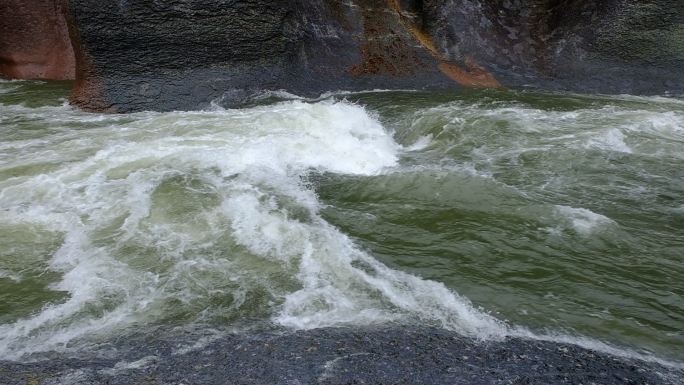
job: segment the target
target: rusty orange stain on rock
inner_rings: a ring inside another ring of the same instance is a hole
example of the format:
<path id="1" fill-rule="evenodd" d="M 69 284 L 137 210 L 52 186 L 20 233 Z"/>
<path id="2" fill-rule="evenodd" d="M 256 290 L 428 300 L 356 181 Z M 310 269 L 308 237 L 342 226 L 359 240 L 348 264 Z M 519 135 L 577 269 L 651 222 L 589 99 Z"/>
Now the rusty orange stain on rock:
<path id="1" fill-rule="evenodd" d="M 350 68 L 350 73 L 355 76 L 384 74 L 398 76 L 405 76 L 410 75 L 420 70 L 424 63 L 411 47 L 412 35 L 405 36 L 396 32 L 393 28 L 393 24 L 388 23 L 383 12 L 386 8 L 385 0 L 367 0 L 361 10 L 364 27 L 364 40 L 360 47 L 362 62 Z"/>
<path id="2" fill-rule="evenodd" d="M 467 70 L 465 70 L 459 66 L 446 62 L 440 62 L 438 68 L 447 76 L 453 80 L 464 86 L 475 88 L 499 88 L 501 85 L 496 78 L 473 60 L 469 57 L 466 61 Z"/>
<path id="3" fill-rule="evenodd" d="M 439 60 L 442 60 L 442 57 L 434 45 L 430 36 L 429 35 L 412 24 L 408 24 L 407 28 L 420 44 L 432 54 L 432 56 Z"/>
<path id="4" fill-rule="evenodd" d="M 465 64 L 467 68 L 464 69 L 456 64 L 450 62 L 438 51 L 429 35 L 418 27 L 407 17 L 403 15 L 403 11 L 398 0 L 387 0 L 387 3 L 390 8 L 399 14 L 401 22 L 420 44 L 439 62 L 438 67 L 441 72 L 451 79 L 463 86 L 475 88 L 498 88 L 502 86 L 500 82 L 489 72 L 483 67 L 476 63 L 474 59 L 470 57 L 466 58 Z"/>

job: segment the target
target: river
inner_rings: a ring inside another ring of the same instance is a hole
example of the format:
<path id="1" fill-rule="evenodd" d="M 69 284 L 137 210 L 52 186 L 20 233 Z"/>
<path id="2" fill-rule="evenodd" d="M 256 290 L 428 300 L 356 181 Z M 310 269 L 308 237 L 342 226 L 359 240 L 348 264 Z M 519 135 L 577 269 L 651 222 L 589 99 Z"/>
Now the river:
<path id="1" fill-rule="evenodd" d="M 446 92 L 384 91 L 328 94 L 313 101 L 278 92 L 256 96 L 243 109 L 224 109 L 217 102 L 205 111 L 116 115 L 84 113 L 66 104 L 70 84 L 56 82 L 2 81 L 0 91 L 0 359 L 23 359 L 34 353 L 83 349 L 135 332 L 178 328 L 204 336 L 209 329 L 244 333 L 259 330 L 400 324 L 441 327 L 484 340 L 513 336 L 570 342 L 611 352 L 677 363 L 684 358 L 684 99 L 675 97 L 600 96 L 504 90 Z"/>

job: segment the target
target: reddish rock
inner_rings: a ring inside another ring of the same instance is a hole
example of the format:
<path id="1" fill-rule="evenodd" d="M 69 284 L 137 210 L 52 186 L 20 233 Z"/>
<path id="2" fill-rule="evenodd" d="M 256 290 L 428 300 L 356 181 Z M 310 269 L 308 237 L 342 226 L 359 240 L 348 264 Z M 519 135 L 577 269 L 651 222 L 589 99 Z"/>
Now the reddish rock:
<path id="1" fill-rule="evenodd" d="M 0 5 L 0 77 L 15 79 L 42 79 L 65 80 L 75 78 L 75 61 L 66 21 L 66 3 L 62 0 L 1 0 Z"/>

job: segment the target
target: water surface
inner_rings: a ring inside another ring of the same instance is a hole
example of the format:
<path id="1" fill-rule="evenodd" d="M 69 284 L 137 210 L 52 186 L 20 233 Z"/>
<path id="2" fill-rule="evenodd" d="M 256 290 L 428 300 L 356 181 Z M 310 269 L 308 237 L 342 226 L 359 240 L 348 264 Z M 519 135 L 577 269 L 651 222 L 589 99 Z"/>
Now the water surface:
<path id="1" fill-rule="evenodd" d="M 0 89 L 0 358 L 20 358 L 31 352 L 88 348 L 133 331 L 178 328 L 197 330 L 307 329 L 328 326 L 398 323 L 436 325 L 483 339 L 515 335 L 570 341 L 622 352 L 637 352 L 676 361 L 684 360 L 684 99 L 673 97 L 599 96 L 512 91 L 337 93 L 312 101 L 279 94 L 260 96 L 247 108 L 232 110 L 214 106 L 207 111 L 108 115 L 83 113 L 66 105 L 68 83 L 1 82 Z"/>

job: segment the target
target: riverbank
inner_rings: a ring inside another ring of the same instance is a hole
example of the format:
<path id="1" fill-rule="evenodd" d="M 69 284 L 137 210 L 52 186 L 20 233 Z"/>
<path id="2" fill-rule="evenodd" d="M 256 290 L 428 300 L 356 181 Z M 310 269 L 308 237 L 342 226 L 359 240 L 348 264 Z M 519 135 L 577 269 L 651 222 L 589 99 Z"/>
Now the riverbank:
<path id="1" fill-rule="evenodd" d="M 167 334 L 162 337 L 141 336 L 123 339 L 109 344 L 99 358 L 91 352 L 84 353 L 83 357 L 43 354 L 47 360 L 32 363 L 0 362 L 0 383 L 9 385 L 38 384 L 84 385 L 89 384 L 325 384 L 465 384 L 652 384 L 675 385 L 684 380 L 684 370 L 655 363 L 615 356 L 567 344 L 508 337 L 502 341 L 478 341 L 440 328 L 394 327 L 330 328 L 284 333 L 229 334 L 193 347 L 188 334 Z"/>

